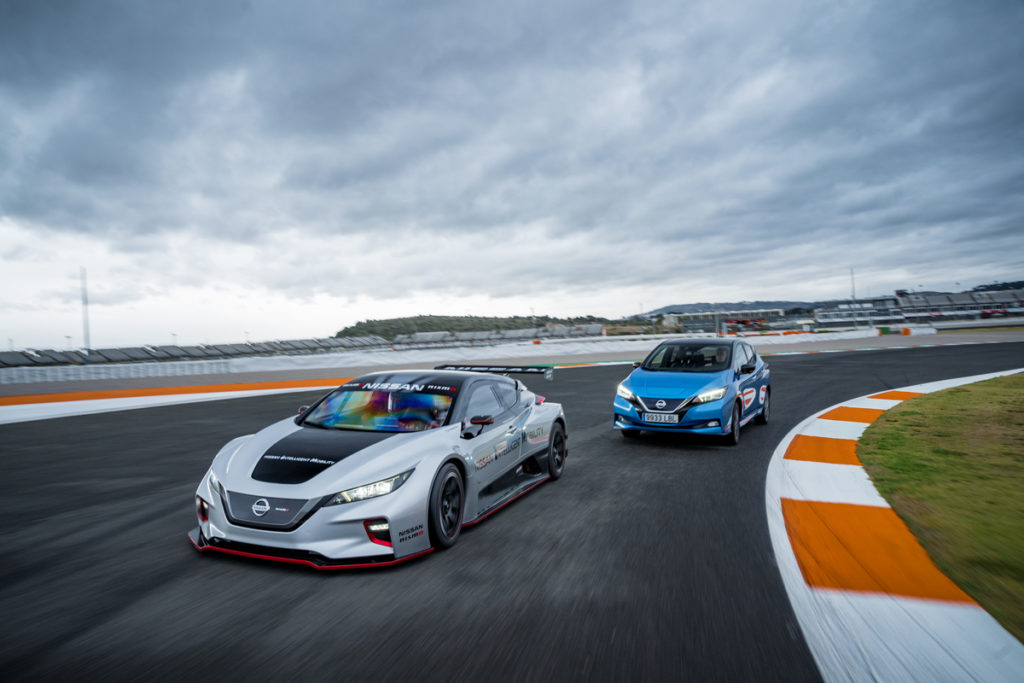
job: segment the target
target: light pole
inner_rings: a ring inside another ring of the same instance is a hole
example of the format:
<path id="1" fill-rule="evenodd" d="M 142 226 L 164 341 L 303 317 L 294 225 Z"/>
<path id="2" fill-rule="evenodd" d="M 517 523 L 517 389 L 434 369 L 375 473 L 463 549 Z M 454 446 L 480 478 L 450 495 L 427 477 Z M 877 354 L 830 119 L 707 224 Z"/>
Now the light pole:
<path id="1" fill-rule="evenodd" d="M 854 269 L 853 267 L 850 268 L 851 288 L 851 305 L 852 313 L 855 329 L 859 327 L 858 320 L 858 308 L 856 300 L 855 286 Z"/>
<path id="2" fill-rule="evenodd" d="M 177 346 L 177 334 L 172 332 L 171 334 L 172 338 L 172 345 Z"/>
<path id="3" fill-rule="evenodd" d="M 81 293 L 83 316 L 83 333 L 84 346 L 87 356 L 90 348 L 89 322 L 88 313 L 87 280 L 86 271 L 84 266 L 80 266 L 81 288 Z"/>
<path id="4" fill-rule="evenodd" d="M 72 345 L 71 343 L 72 337 L 69 335 L 65 335 L 65 337 L 67 341 L 68 350 L 72 350 Z"/>

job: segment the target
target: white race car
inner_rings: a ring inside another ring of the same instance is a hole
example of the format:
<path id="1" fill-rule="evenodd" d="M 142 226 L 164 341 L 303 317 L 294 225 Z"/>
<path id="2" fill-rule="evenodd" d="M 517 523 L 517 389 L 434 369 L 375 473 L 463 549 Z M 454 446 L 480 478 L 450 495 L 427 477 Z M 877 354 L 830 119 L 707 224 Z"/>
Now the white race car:
<path id="1" fill-rule="evenodd" d="M 561 406 L 529 391 L 520 381 L 498 374 L 511 372 L 550 373 L 550 367 L 499 367 L 375 372 L 355 379 L 326 394 L 313 405 L 254 434 L 235 438 L 222 448 L 198 486 L 195 502 L 199 525 L 188 534 L 196 549 L 308 565 L 320 569 L 389 565 L 454 545 L 463 526 L 474 524 L 542 482 L 561 477 L 567 454 L 566 420 Z"/>

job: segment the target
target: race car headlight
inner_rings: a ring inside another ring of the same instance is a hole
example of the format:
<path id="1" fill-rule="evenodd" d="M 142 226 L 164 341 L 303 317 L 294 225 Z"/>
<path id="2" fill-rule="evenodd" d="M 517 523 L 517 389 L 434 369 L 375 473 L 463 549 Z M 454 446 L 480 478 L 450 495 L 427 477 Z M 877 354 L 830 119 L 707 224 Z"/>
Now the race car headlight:
<path id="1" fill-rule="evenodd" d="M 620 383 L 617 388 L 617 395 L 629 401 L 633 401 L 634 395 L 632 391 L 624 385 L 625 384 Z"/>
<path id="2" fill-rule="evenodd" d="M 704 392 L 700 394 L 694 399 L 694 403 L 705 403 L 718 400 L 724 397 L 728 387 L 721 387 L 716 389 Z"/>
<path id="3" fill-rule="evenodd" d="M 325 505 L 336 505 L 354 502 L 389 494 L 398 489 L 414 471 L 410 470 L 390 478 L 343 491 L 333 496 Z"/>
<path id="4" fill-rule="evenodd" d="M 219 493 L 220 488 L 220 484 L 219 480 L 215 474 L 211 469 L 209 473 L 208 480 L 208 485 L 211 492 L 215 494 Z"/>

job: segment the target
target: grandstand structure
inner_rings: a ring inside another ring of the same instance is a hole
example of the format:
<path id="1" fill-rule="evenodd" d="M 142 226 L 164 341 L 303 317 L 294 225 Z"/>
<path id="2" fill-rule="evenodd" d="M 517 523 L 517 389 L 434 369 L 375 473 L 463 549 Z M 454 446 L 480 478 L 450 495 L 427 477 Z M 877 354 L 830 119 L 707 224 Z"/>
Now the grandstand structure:
<path id="1" fill-rule="evenodd" d="M 1024 316 L 1024 288 L 993 291 L 978 291 L 955 293 L 896 291 L 894 295 L 829 303 L 814 310 L 814 320 L 818 326 L 927 324 L 948 321 L 960 321 Z"/>
<path id="2" fill-rule="evenodd" d="M 784 310 L 777 308 L 752 308 L 740 310 L 718 310 L 668 313 L 662 316 L 661 324 L 667 326 L 677 326 L 689 331 L 713 331 L 719 329 L 724 324 L 731 330 L 765 329 L 772 326 L 786 319 Z"/>
<path id="3" fill-rule="evenodd" d="M 390 342 L 376 335 L 357 337 L 338 337 L 231 344 L 184 346 L 171 345 L 60 351 L 51 349 L 0 352 L 0 367 L 31 367 L 65 365 L 91 365 L 117 363 L 207 360 L 244 357 L 309 354 L 390 347 Z"/>

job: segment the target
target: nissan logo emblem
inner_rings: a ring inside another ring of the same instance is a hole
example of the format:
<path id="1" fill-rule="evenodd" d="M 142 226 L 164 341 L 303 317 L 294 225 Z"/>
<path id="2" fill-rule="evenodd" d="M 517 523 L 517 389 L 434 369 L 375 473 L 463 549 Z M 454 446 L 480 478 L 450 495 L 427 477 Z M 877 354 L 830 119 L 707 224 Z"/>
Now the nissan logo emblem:
<path id="1" fill-rule="evenodd" d="M 255 515 L 261 517 L 267 513 L 270 509 L 270 505 L 267 499 L 262 498 L 255 501 L 252 506 L 252 510 Z"/>
<path id="2" fill-rule="evenodd" d="M 661 409 L 665 408 L 666 404 L 667 405 L 665 400 L 658 400 L 655 404 L 656 408 Z"/>

